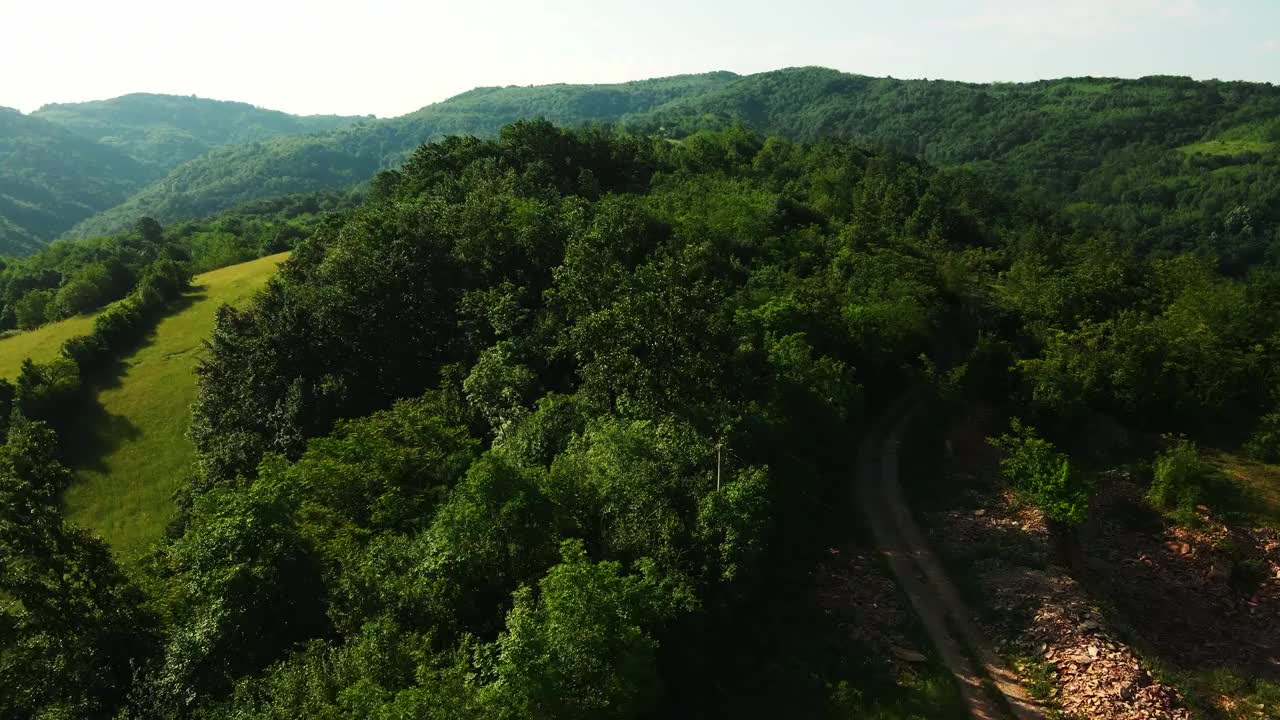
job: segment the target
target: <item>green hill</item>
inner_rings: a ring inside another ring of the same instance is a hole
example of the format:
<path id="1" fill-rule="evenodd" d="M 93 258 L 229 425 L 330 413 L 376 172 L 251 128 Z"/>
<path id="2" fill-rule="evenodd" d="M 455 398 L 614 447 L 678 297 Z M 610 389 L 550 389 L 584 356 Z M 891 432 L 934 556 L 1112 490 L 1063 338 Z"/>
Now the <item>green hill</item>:
<path id="1" fill-rule="evenodd" d="M 761 131 L 804 141 L 835 137 L 886 147 L 942 165 L 997 164 L 1008 184 L 1035 186 L 1052 195 L 1075 192 L 1083 174 L 1107 164 L 1114 156 L 1136 148 L 1170 150 L 1244 129 L 1280 138 L 1280 88 L 1260 83 L 1197 81 L 1180 77 L 1152 77 L 1134 80 L 1106 78 L 1069 78 L 1026 83 L 973 84 L 959 82 L 862 77 L 822 68 L 793 68 L 744 77 L 705 94 L 679 99 L 629 123 L 632 127 L 678 135 L 740 122 Z"/>
<path id="2" fill-rule="evenodd" d="M 193 97 L 138 93 L 101 101 L 45 105 L 31 115 L 58 125 L 97 142 L 117 149 L 142 163 L 167 169 L 222 145 L 249 143 L 274 137 L 335 129 L 355 122 L 358 118 L 338 116 L 297 116 L 240 102 L 230 102 Z"/>
<path id="3" fill-rule="evenodd" d="M 133 191 L 158 174 L 117 149 L 93 142 L 58 125 L 5 108 L 0 108 L 0 254 L 17 255 L 30 253 L 87 217 L 123 202 Z"/>
<path id="4" fill-rule="evenodd" d="M 183 482 L 194 451 L 185 436 L 195 389 L 193 373 L 203 342 L 213 328 L 216 309 L 224 303 L 241 305 L 274 274 L 285 253 L 217 270 L 196 277 L 186 307 L 160 322 L 149 342 L 126 360 L 126 369 L 117 383 L 98 392 L 99 412 L 81 419 L 77 432 L 68 435 L 69 454 L 76 462 L 76 481 L 65 496 L 70 519 L 102 535 L 125 557 L 157 538 L 173 509 L 171 494 Z M 60 322 L 39 332 L 63 326 Z"/>
<path id="5" fill-rule="evenodd" d="M 364 122 L 337 131 L 224 147 L 178 167 L 122 204 L 75 227 L 68 237 L 88 237 L 116 232 L 146 215 L 167 223 L 211 214 L 249 201 L 293 193 L 344 188 L 369 179 L 379 170 L 396 166 L 418 145 L 454 134 L 489 136 L 515 120 L 540 116 L 562 125 L 611 122 L 628 115 L 646 112 L 682 97 L 709 92 L 739 77 L 731 73 L 719 72 L 608 85 L 554 85 L 531 87 L 479 88 L 399 118 Z"/>
<path id="6" fill-rule="evenodd" d="M 104 101 L 46 106 L 29 115 L 0 107 L 0 255 L 28 255 L 86 218 L 125 202 L 131 195 L 177 165 L 223 145 L 248 143 L 281 136 L 328 130 L 351 124 L 358 118 L 330 116 L 300 117 L 239 103 L 184 97 L 138 94 Z"/>
<path id="7" fill-rule="evenodd" d="M 144 214 L 168 222 L 205 215 L 251 200 L 290 193 L 347 187 L 368 179 L 379 170 L 398 165 L 415 146 L 449 134 L 493 135 L 503 125 L 520 118 L 542 117 L 562 125 L 604 122 L 678 138 L 700 130 L 740 124 L 800 141 L 834 136 L 917 156 L 939 165 L 965 165 L 984 172 L 1006 188 L 1025 188 L 1054 203 L 1114 201 L 1112 191 L 1140 193 L 1158 199 L 1166 190 L 1131 187 L 1134 169 L 1180 163 L 1178 172 L 1162 167 L 1161 176 L 1200 175 L 1230 164 L 1271 173 L 1280 129 L 1280 87 L 1255 83 L 1200 82 L 1174 76 L 1137 79 L 1075 78 L 1019 84 L 984 84 L 866 77 L 823 68 L 794 68 L 745 76 L 723 73 L 674 77 L 615 85 L 559 85 L 476 89 L 399 118 L 361 123 L 338 131 L 226 147 L 178 167 L 119 206 L 80 223 L 68 236 L 85 237 L 119 231 Z M 1230 178 L 1241 185 L 1258 183 L 1257 176 Z M 1256 203 L 1268 207 L 1280 204 L 1272 194 Z M 1204 145 L 1220 137 L 1233 142 Z"/>

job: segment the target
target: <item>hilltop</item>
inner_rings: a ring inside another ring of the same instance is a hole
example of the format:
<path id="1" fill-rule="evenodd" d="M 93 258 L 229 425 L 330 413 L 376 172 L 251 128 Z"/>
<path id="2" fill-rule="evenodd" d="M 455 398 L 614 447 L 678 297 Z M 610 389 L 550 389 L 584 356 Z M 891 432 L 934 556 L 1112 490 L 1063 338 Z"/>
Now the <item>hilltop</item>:
<path id="1" fill-rule="evenodd" d="M 0 107 L 0 255 L 25 255 L 36 251 L 86 218 L 124 203 L 138 190 L 159 179 L 176 166 L 218 147 L 302 133 L 336 129 L 360 119 L 334 116 L 299 117 L 242 103 L 139 93 L 105 101 L 48 105 L 29 115 Z"/>
<path id="2" fill-rule="evenodd" d="M 280 136 L 332 130 L 357 122 L 363 118 L 327 115 L 297 116 L 240 102 L 222 101 L 189 96 L 137 93 L 106 100 L 75 103 L 47 104 L 30 115 L 61 126 L 93 141 L 116 148 L 141 163 L 167 169 L 205 153 L 214 147 L 258 141 Z"/>

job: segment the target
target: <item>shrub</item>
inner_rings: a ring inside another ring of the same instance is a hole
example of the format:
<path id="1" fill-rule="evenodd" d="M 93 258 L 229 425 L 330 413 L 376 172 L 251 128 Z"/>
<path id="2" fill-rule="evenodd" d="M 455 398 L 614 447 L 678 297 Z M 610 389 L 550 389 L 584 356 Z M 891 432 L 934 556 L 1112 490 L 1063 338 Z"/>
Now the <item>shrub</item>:
<path id="1" fill-rule="evenodd" d="M 1157 509 L 1189 511 L 1200 501 L 1204 494 L 1205 471 L 1197 446 L 1191 441 L 1179 439 L 1172 447 L 1158 455 L 1153 464 L 1153 480 L 1148 493 L 1148 499 Z"/>
<path id="2" fill-rule="evenodd" d="M 1244 447 L 1245 452 L 1251 457 L 1262 462 L 1273 463 L 1280 463 L 1280 412 L 1266 414 L 1259 420 L 1257 428 L 1247 441 Z"/>
<path id="3" fill-rule="evenodd" d="M 90 311 L 98 307 L 102 299 L 102 293 L 99 287 L 87 279 L 83 278 L 77 278 L 64 285 L 57 293 L 53 305 L 57 317 L 69 317 Z"/>
<path id="4" fill-rule="evenodd" d="M 988 438 L 989 443 L 1005 453 L 1000 462 L 1003 475 L 1020 498 L 1040 509 L 1051 522 L 1061 525 L 1072 526 L 1082 523 L 1087 515 L 1090 491 L 1088 483 L 1071 469 L 1069 459 L 1050 442 L 1037 436 L 1034 428 L 1022 424 L 1016 417 L 1011 423 L 1011 432 L 996 438 Z"/>
<path id="5" fill-rule="evenodd" d="M 72 359 L 62 357 L 43 364 L 33 363 L 29 358 L 24 361 L 16 382 L 16 402 L 26 418 L 48 421 L 59 416 L 81 389 L 80 369 Z"/>
<path id="6" fill-rule="evenodd" d="M 29 330 L 38 327 L 48 321 L 49 310 L 54 298 L 54 293 L 50 290 L 33 290 L 22 296 L 14 306 L 16 323 L 20 329 Z"/>

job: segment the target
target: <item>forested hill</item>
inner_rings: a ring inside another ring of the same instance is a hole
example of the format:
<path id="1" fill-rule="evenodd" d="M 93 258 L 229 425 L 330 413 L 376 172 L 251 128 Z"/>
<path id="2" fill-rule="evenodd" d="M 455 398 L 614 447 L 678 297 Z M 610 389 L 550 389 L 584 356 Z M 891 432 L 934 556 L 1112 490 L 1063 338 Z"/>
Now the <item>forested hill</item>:
<path id="1" fill-rule="evenodd" d="M 353 123 L 361 118 L 338 116 L 297 116 L 244 103 L 213 100 L 194 97 L 139 93 L 101 101 L 45 105 L 31 115 L 57 124 L 95 141 L 117 148 L 140 162 L 167 169 L 205 153 L 214 147 L 258 141 L 275 137 L 336 129 Z"/>
<path id="2" fill-rule="evenodd" d="M 342 187 L 367 179 L 380 169 L 397 165 L 416 145 L 450 134 L 492 135 L 503 123 L 539 115 L 564 126 L 606 121 L 679 139 L 699 130 L 738 123 L 797 140 L 836 137 L 887 147 L 943 165 L 967 165 L 1001 181 L 1003 187 L 1029 189 L 1054 204 L 1081 206 L 1086 214 L 1109 212 L 1123 200 L 1128 215 L 1108 218 L 1112 228 L 1122 228 L 1149 245 L 1169 244 L 1169 238 L 1213 233 L 1217 228 L 1191 227 L 1170 216 L 1177 207 L 1193 206 L 1211 216 L 1223 215 L 1245 198 L 1256 216 L 1277 217 L 1277 148 L 1280 143 L 1280 89 L 1267 84 L 1203 82 L 1165 76 L 1133 80 L 1074 78 L 1023 84 L 981 85 L 942 81 L 878 79 L 821 68 L 794 68 L 746 76 L 716 73 L 611 85 L 563 85 L 477 89 L 400 118 L 364 123 L 341 131 L 224 148 L 178 168 L 119 207 L 79 225 L 70 235 L 81 237 L 115 232 L 145 214 L 166 222 L 205 215 L 251 200 L 288 193 Z M 1172 221 L 1177 228 L 1152 228 Z"/>
<path id="3" fill-rule="evenodd" d="M 624 117 L 649 112 L 669 102 L 713 91 L 740 77 L 732 73 L 720 72 L 606 85 L 552 85 L 532 87 L 478 88 L 395 119 L 361 123 L 348 129 L 223 148 L 181 166 L 122 205 L 75 227 L 70 237 L 88 237 L 112 233 L 130 226 L 141 215 L 167 222 L 204 216 L 254 200 L 292 193 L 341 188 L 369 179 L 379 170 L 398 166 L 411 151 L 423 143 L 454 134 L 492 136 L 504 125 L 524 118 L 541 117 L 563 125 L 616 122 Z"/>
<path id="4" fill-rule="evenodd" d="M 134 193 L 178 165 L 219 146 L 336 128 L 359 120 L 334 116 L 299 117 L 238 103 L 159 95 L 131 95 L 107 101 L 47 106 L 29 115 L 0 107 L 0 255 L 24 255 L 35 251 L 84 219 L 125 202 Z"/>
<path id="5" fill-rule="evenodd" d="M 1269 84 L 1193 80 L 1181 77 L 1151 77 L 1135 80 L 1072 78 L 1027 83 L 971 84 L 957 82 L 863 77 L 822 68 L 795 68 L 745 77 L 712 92 L 674 102 L 630 123 L 634 127 L 662 131 L 677 136 L 738 122 L 766 132 L 804 141 L 833 137 L 879 145 L 941 165 L 990 164 L 1012 184 L 1029 184 L 1048 194 L 1065 195 L 1076 191 L 1081 175 L 1124 155 L 1131 164 L 1133 153 L 1181 148 L 1231 155 L 1269 152 L 1280 143 L 1280 89 Z"/>
<path id="6" fill-rule="evenodd" d="M 132 191 L 155 176 L 142 165 L 117 149 L 97 143 L 40 118 L 26 116 L 13 109 L 0 108 L 0 254 L 29 254 L 78 221 L 124 201 Z"/>

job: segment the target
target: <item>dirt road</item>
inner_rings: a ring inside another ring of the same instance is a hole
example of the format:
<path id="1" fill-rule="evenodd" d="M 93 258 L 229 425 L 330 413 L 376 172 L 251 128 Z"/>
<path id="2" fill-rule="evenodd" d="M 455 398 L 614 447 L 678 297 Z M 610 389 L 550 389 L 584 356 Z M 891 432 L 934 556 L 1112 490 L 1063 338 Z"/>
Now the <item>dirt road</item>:
<path id="1" fill-rule="evenodd" d="M 860 444 L 857 469 L 858 498 L 878 547 L 886 556 L 892 572 L 908 597 L 941 658 L 955 675 L 972 717 L 984 720 L 1014 717 L 1020 720 L 1041 720 L 1045 713 L 1019 683 L 1017 677 L 991 649 L 974 621 L 973 616 L 925 542 L 905 500 L 898 477 L 898 450 L 902 433 L 919 407 L 911 398 L 902 398 L 885 413 L 878 428 L 869 433 Z"/>

